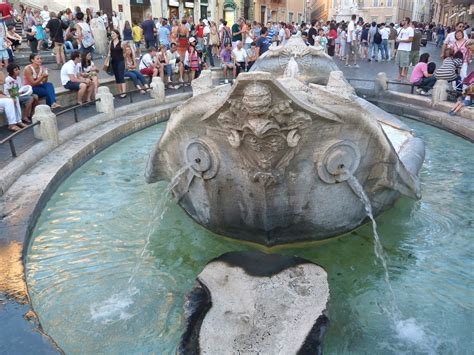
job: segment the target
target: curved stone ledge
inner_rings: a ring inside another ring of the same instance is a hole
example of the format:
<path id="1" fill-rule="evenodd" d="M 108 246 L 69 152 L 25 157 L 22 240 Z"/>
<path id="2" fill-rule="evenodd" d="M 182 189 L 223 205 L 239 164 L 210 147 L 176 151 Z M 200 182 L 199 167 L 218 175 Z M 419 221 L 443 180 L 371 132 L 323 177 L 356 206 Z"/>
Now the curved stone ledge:
<path id="1" fill-rule="evenodd" d="M 180 105 L 191 94 L 180 94 L 168 99 L 170 101 L 157 107 L 155 100 L 150 100 L 140 104 L 135 104 L 116 110 L 116 118 L 109 120 L 103 115 L 98 115 L 68 128 L 61 132 L 60 145 L 55 148 L 48 142 L 41 142 L 15 160 L 14 165 L 9 164 L 9 170 L 11 185 L 0 199 L 0 248 L 6 248 L 14 244 L 19 251 L 16 255 L 10 257 L 8 269 L 23 272 L 23 265 L 31 232 L 41 211 L 53 192 L 66 177 L 95 154 L 121 139 L 142 129 L 167 120 L 173 109 Z M 17 308 L 16 315 L 9 314 L 9 317 L 17 317 L 15 324 L 19 327 L 17 335 L 21 337 L 31 335 L 25 333 L 29 327 L 24 325 L 28 320 L 37 318 L 30 306 L 27 291 L 21 294 L 9 293 L 9 289 L 0 287 L 0 295 L 23 306 Z M 22 289 L 27 290 L 26 285 L 24 274 L 18 279 L 18 272 L 14 275 L 8 271 L 0 275 L 0 285 L 7 285 L 20 282 Z M 47 338 L 43 341 L 45 348 L 37 350 L 46 353 L 53 351 L 61 351 Z M 32 327 L 41 333 L 41 325 L 36 321 Z M 15 276 L 15 280 L 10 280 L 11 276 Z"/>

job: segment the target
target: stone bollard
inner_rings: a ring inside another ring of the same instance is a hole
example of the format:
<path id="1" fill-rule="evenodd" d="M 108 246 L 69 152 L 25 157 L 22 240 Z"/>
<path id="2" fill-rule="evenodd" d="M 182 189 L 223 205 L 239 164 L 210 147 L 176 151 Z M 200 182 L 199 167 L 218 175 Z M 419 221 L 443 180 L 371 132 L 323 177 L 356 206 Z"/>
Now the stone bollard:
<path id="1" fill-rule="evenodd" d="M 449 89 L 449 85 L 448 81 L 444 80 L 437 80 L 433 88 L 432 93 L 432 105 L 434 105 L 438 104 L 443 101 L 447 101 L 448 94 L 447 91 Z"/>
<path id="2" fill-rule="evenodd" d="M 210 91 L 213 87 L 212 78 L 212 74 L 211 70 L 203 70 L 198 78 L 193 80 L 191 83 L 192 88 L 193 92 L 193 95 L 197 95 Z"/>
<path id="3" fill-rule="evenodd" d="M 55 145 L 59 145 L 59 140 L 57 122 L 56 115 L 52 112 L 50 107 L 46 105 L 39 105 L 35 108 L 35 112 L 32 118 L 33 123 L 40 121 L 41 123 L 37 126 L 34 127 L 34 134 L 35 138 L 43 140 L 47 140 L 52 141 Z"/>
<path id="4" fill-rule="evenodd" d="M 165 101 L 165 87 L 163 82 L 161 78 L 159 77 L 153 77 L 151 84 L 152 91 L 151 92 L 151 97 L 158 100 L 161 103 Z"/>
<path id="5" fill-rule="evenodd" d="M 111 93 L 109 88 L 105 86 L 100 86 L 96 95 L 96 98 L 101 100 L 96 102 L 96 111 L 99 112 L 107 114 L 108 118 L 113 118 L 114 116 L 115 111 L 114 106 L 114 98 L 112 93 Z"/>
<path id="6" fill-rule="evenodd" d="M 377 95 L 381 94 L 382 92 L 388 90 L 388 78 L 386 73 L 382 72 L 381 72 L 377 74 L 376 79 L 374 83 L 374 88 L 376 96 Z"/>

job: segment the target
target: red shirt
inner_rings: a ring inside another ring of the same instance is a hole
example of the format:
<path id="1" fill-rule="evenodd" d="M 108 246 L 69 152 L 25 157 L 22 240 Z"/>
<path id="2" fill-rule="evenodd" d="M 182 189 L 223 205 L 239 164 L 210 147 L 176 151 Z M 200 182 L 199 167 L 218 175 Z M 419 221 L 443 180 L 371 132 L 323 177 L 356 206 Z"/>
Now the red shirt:
<path id="1" fill-rule="evenodd" d="M 336 39 L 337 37 L 337 31 L 334 29 L 330 29 L 332 30 L 329 30 L 327 37 L 330 39 Z"/>
<path id="2" fill-rule="evenodd" d="M 202 38 L 203 38 L 203 36 L 204 26 L 198 25 L 196 28 L 197 33 L 197 37 Z"/>

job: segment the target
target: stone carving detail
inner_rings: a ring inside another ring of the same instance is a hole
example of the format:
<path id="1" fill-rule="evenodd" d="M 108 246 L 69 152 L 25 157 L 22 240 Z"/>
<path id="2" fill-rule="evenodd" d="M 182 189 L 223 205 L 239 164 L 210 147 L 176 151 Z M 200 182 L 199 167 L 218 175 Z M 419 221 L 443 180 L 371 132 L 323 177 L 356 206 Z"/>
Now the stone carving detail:
<path id="1" fill-rule="evenodd" d="M 269 87 L 265 84 L 252 83 L 245 87 L 243 99 L 229 100 L 230 108 L 219 115 L 217 120 L 221 127 L 229 131 L 228 141 L 231 146 L 239 151 L 252 180 L 267 186 L 278 182 L 278 178 L 288 165 L 299 149 L 299 145 L 303 132 L 312 122 L 310 115 L 304 112 L 294 110 L 291 106 L 291 100 L 274 100 Z"/>

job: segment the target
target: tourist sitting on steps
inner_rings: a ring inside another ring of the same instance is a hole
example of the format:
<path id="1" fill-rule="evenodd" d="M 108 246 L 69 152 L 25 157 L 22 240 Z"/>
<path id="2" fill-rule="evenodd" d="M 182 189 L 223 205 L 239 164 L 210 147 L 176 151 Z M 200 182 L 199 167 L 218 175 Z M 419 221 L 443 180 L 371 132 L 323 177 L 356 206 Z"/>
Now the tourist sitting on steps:
<path id="1" fill-rule="evenodd" d="M 91 98 L 91 100 L 95 100 L 95 96 L 97 92 L 99 86 L 98 75 L 99 70 L 91 59 L 91 54 L 87 51 L 81 54 L 81 75 L 82 77 L 91 79 L 93 87 Z"/>
<path id="2" fill-rule="evenodd" d="M 38 96 L 32 93 L 32 86 L 23 86 L 20 74 L 20 67 L 14 63 L 10 63 L 7 67 L 7 72 L 9 74 L 5 80 L 4 89 L 5 96 L 6 95 L 13 98 L 18 101 L 22 110 L 22 121 L 27 124 L 31 123 L 31 118 L 34 108 L 38 103 Z"/>
<path id="3" fill-rule="evenodd" d="M 53 85 L 48 82 L 48 69 L 42 66 L 42 60 L 39 54 L 31 54 L 29 58 L 31 63 L 24 68 L 23 73 L 23 85 L 31 85 L 33 89 L 33 93 L 40 98 L 46 97 L 46 104 L 52 108 L 52 109 L 56 108 L 61 107 L 56 101 L 55 90 Z"/>
<path id="4" fill-rule="evenodd" d="M 164 70 L 170 81 L 173 73 L 179 73 L 179 81 L 180 85 L 184 85 L 184 65 L 178 52 L 176 43 L 170 43 L 170 49 L 166 52 L 169 62 L 169 64 L 165 66 Z"/>
<path id="5" fill-rule="evenodd" d="M 0 108 L 4 108 L 3 109 L 7 118 L 8 124 L 8 129 L 13 132 L 18 131 L 27 126 L 26 124 L 22 122 L 20 113 L 21 109 L 16 104 L 15 100 L 10 97 L 6 96 L 1 90 L 0 93 Z M 0 85 L 5 84 L 5 76 L 2 70 L 1 70 L 4 66 L 4 61 L 0 59 Z"/>
<path id="6" fill-rule="evenodd" d="M 159 73 L 163 70 L 159 62 L 155 60 L 156 58 L 156 50 L 153 46 L 147 49 L 147 54 L 143 55 L 139 63 L 139 69 L 141 74 L 150 76 L 150 83 L 153 77 L 157 77 Z"/>
<path id="7" fill-rule="evenodd" d="M 148 84 L 146 84 L 145 77 L 138 71 L 134 54 L 132 49 L 130 45 L 125 45 L 125 71 L 124 76 L 130 78 L 133 82 L 136 88 L 139 89 L 141 94 L 145 94 L 145 91 L 150 91 Z"/>
<path id="8" fill-rule="evenodd" d="M 77 50 L 71 54 L 71 59 L 62 66 L 60 76 L 62 85 L 67 89 L 73 91 L 77 91 L 77 104 L 82 105 L 84 102 L 85 97 L 87 102 L 91 100 L 92 92 L 94 88 L 92 80 L 88 78 L 81 77 L 79 69 L 80 58 L 80 54 Z"/>
<path id="9" fill-rule="evenodd" d="M 227 74 L 228 69 L 232 69 L 233 77 L 234 79 L 236 76 L 236 68 L 233 61 L 232 56 L 232 45 L 229 43 L 227 43 L 224 48 L 221 52 L 220 56 L 221 60 L 221 65 L 223 69 L 224 79 L 225 77 L 225 83 L 228 83 Z"/>
<path id="10" fill-rule="evenodd" d="M 418 62 L 411 73 L 410 82 L 414 85 L 418 87 L 416 90 L 418 94 L 424 95 L 428 95 L 430 90 L 433 88 L 436 82 L 436 78 L 433 74 L 429 72 L 428 67 L 429 53 L 423 53 L 420 57 Z"/>
<path id="11" fill-rule="evenodd" d="M 464 96 L 460 99 L 448 113 L 450 116 L 454 116 L 464 107 L 468 107 L 472 105 L 474 94 L 474 84 L 471 84 L 464 92 Z"/>

